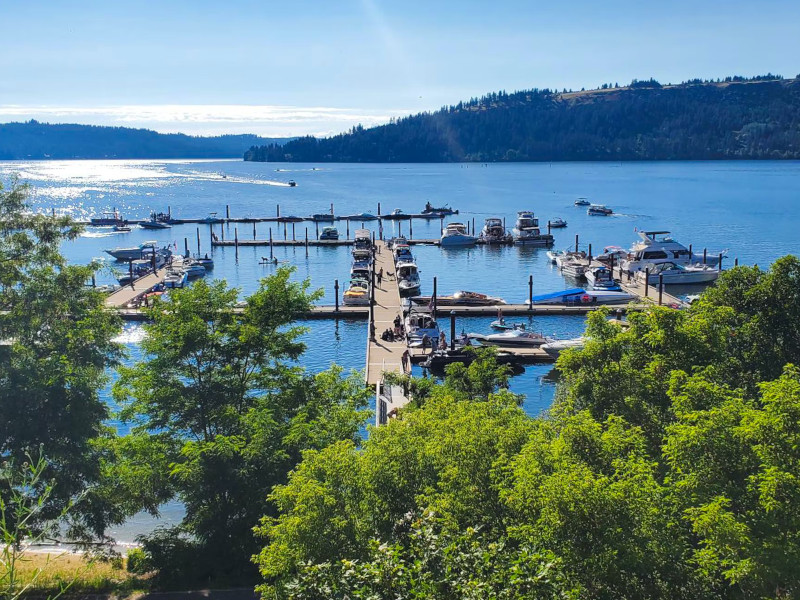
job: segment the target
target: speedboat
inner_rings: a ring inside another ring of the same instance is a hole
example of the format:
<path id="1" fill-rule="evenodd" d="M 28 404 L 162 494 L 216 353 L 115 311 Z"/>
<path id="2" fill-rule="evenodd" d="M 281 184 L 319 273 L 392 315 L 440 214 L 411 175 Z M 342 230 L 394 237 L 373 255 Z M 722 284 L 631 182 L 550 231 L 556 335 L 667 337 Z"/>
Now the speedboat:
<path id="1" fill-rule="evenodd" d="M 396 266 L 396 276 L 400 293 L 404 295 L 409 295 L 418 293 L 420 289 L 421 285 L 418 269 L 416 264 L 412 262 L 399 262 Z"/>
<path id="2" fill-rule="evenodd" d="M 469 333 L 467 337 L 479 341 L 483 344 L 506 346 L 522 346 L 537 347 L 552 340 L 549 339 L 537 332 L 528 331 L 524 329 L 513 329 L 513 330 L 486 335 L 474 333 Z"/>
<path id="3" fill-rule="evenodd" d="M 620 290 L 618 283 L 614 280 L 613 275 L 610 269 L 606 267 L 594 267 L 586 270 L 584 274 L 590 286 L 591 286 L 595 289 Z"/>
<path id="4" fill-rule="evenodd" d="M 533 296 L 532 301 L 533 305 L 546 305 L 557 304 L 572 305 L 595 304 L 624 304 L 636 299 L 634 295 L 626 292 L 606 290 L 592 290 L 588 291 L 582 288 L 570 288 L 570 289 Z M 524 304 L 529 304 L 530 300 L 525 300 Z"/>
<path id="5" fill-rule="evenodd" d="M 665 285 L 680 284 L 692 284 L 709 283 L 715 281 L 719 276 L 719 269 L 706 265 L 682 265 L 671 262 L 662 262 L 644 268 L 649 270 L 648 284 L 658 284 L 661 279 Z M 644 274 L 640 270 L 636 277 L 644 278 Z"/>
<path id="6" fill-rule="evenodd" d="M 369 260 L 358 260 L 353 262 L 350 272 L 350 279 L 355 280 L 370 281 L 371 277 L 371 270 Z"/>
<path id="7" fill-rule="evenodd" d="M 566 263 L 576 261 L 587 261 L 587 254 L 583 251 L 571 251 L 567 250 L 559 253 L 555 256 L 555 260 L 556 264 L 561 269 Z"/>
<path id="8" fill-rule="evenodd" d="M 183 269 L 169 269 L 164 279 L 164 286 L 169 289 L 179 288 L 183 288 L 186 284 L 188 280 L 188 275 Z"/>
<path id="9" fill-rule="evenodd" d="M 288 182 L 288 186 L 291 187 L 296 187 L 297 185 L 297 183 L 293 180 L 289 180 Z"/>
<path id="10" fill-rule="evenodd" d="M 329 227 L 324 227 L 319 237 L 320 240 L 327 240 L 331 241 L 339 239 L 339 235 L 338 231 L 335 227 L 327 226 Z"/>
<path id="11" fill-rule="evenodd" d="M 621 264 L 623 271 L 638 272 L 654 264 L 665 262 L 687 265 L 701 262 L 703 258 L 702 254 L 692 254 L 689 249 L 672 238 L 669 231 L 639 231 L 640 240 L 634 244 L 630 251 L 630 257 Z M 725 250 L 721 253 L 707 254 L 705 264 L 713 266 L 718 265 L 720 254 L 725 255 Z"/>
<path id="12" fill-rule="evenodd" d="M 563 256 L 566 251 L 560 250 L 549 250 L 545 253 L 552 265 L 553 264 L 557 264 L 559 257 Z"/>
<path id="13" fill-rule="evenodd" d="M 454 215 L 459 213 L 459 210 L 454 210 L 447 205 L 440 207 L 436 207 L 432 206 L 430 202 L 427 202 L 425 208 L 423 209 L 421 214 L 425 215 L 446 216 Z"/>
<path id="14" fill-rule="evenodd" d="M 567 227 L 567 223 L 564 219 L 560 218 L 556 218 L 554 219 L 549 221 L 549 224 L 550 228 L 563 228 Z"/>
<path id="15" fill-rule="evenodd" d="M 345 219 L 353 221 L 365 221 L 376 220 L 378 217 L 372 214 L 364 212 L 364 213 L 355 214 L 344 217 Z"/>
<path id="16" fill-rule="evenodd" d="M 490 244 L 495 243 L 506 243 L 512 240 L 512 236 L 506 232 L 501 219 L 492 217 L 486 219 L 482 230 L 478 238 L 484 243 Z"/>
<path id="17" fill-rule="evenodd" d="M 214 224 L 223 223 L 224 219 L 216 217 L 217 212 L 211 212 L 208 216 L 204 218 L 199 220 L 199 223 L 208 224 Z"/>
<path id="18" fill-rule="evenodd" d="M 122 248 L 120 247 L 104 251 L 119 261 L 129 261 L 142 259 L 152 255 L 158 243 L 154 241 L 147 241 L 135 247 Z"/>
<path id="19" fill-rule="evenodd" d="M 95 226 L 109 226 L 126 225 L 127 222 L 123 219 L 118 211 L 115 209 L 111 212 L 103 212 L 101 217 L 95 217 L 90 219 L 90 225 Z"/>
<path id="20" fill-rule="evenodd" d="M 587 210 L 587 215 L 600 216 L 607 216 L 613 214 L 613 210 L 603 205 L 591 205 Z"/>
<path id="21" fill-rule="evenodd" d="M 578 349 L 583 348 L 585 344 L 585 338 L 581 337 L 576 338 L 559 340 L 551 340 L 539 347 L 555 360 L 563 350 L 575 348 Z"/>
<path id="22" fill-rule="evenodd" d="M 132 228 L 128 225 L 119 225 L 119 224 L 113 226 L 113 230 L 116 232 L 130 232 Z"/>
<path id="23" fill-rule="evenodd" d="M 598 261 L 609 264 L 613 263 L 616 264 L 620 264 L 622 260 L 626 259 L 628 256 L 628 251 L 618 246 L 608 246 L 603 249 L 603 253 L 594 258 Z"/>
<path id="24" fill-rule="evenodd" d="M 529 211 L 519 211 L 516 223 L 513 233 L 514 243 L 542 247 L 548 247 L 552 245 L 554 239 L 552 235 L 548 234 L 542 234 L 539 228 L 539 223 L 533 212 Z"/>
<path id="25" fill-rule="evenodd" d="M 441 246 L 469 246 L 474 245 L 477 241 L 477 237 L 472 235 L 468 235 L 465 224 L 453 222 L 448 224 L 443 231 L 440 243 Z"/>
<path id="26" fill-rule="evenodd" d="M 366 281 L 359 279 L 352 279 L 347 290 L 343 293 L 343 301 L 345 305 L 368 305 L 370 301 L 369 294 L 369 285 Z"/>
<path id="27" fill-rule="evenodd" d="M 317 222 L 334 222 L 334 215 L 330 213 L 316 213 L 311 216 L 311 220 Z"/>
<path id="28" fill-rule="evenodd" d="M 493 329 L 505 331 L 515 329 L 525 329 L 525 323 L 510 323 L 506 322 L 504 318 L 500 318 L 490 323 L 490 327 Z"/>
<path id="29" fill-rule="evenodd" d="M 388 215 L 386 215 L 382 218 L 389 220 L 400 220 L 411 219 L 410 215 L 404 213 L 403 209 L 396 208 Z"/>
<path id="30" fill-rule="evenodd" d="M 208 271 L 213 270 L 214 262 L 212 258 L 205 254 L 204 256 L 196 255 L 194 256 L 193 261 L 201 265 Z"/>
<path id="31" fill-rule="evenodd" d="M 588 199 L 582 197 L 577 199 L 574 203 L 575 206 L 588 206 L 591 204 L 588 200 Z"/>
<path id="32" fill-rule="evenodd" d="M 436 302 L 438 306 L 453 306 L 457 305 L 474 306 L 489 306 L 503 304 L 507 304 L 504 299 L 475 292 L 465 291 L 458 291 L 450 296 L 436 296 Z M 428 305 L 432 304 L 432 296 L 418 296 L 410 298 L 414 304 L 423 304 Z"/>
<path id="33" fill-rule="evenodd" d="M 207 272 L 205 267 L 201 264 L 192 260 L 193 259 L 188 259 L 183 262 L 182 269 L 186 274 L 189 279 L 205 276 Z"/>

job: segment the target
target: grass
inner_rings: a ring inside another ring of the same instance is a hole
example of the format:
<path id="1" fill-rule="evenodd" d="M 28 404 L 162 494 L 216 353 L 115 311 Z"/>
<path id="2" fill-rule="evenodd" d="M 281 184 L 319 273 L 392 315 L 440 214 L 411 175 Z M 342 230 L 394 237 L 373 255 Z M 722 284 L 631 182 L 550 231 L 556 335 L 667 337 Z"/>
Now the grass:
<path id="1" fill-rule="evenodd" d="M 111 592 L 123 593 L 123 597 L 135 591 L 146 589 L 148 584 L 140 578 L 128 572 L 125 568 L 124 560 L 112 561 L 88 560 L 83 555 L 67 553 L 61 554 L 25 553 L 19 565 L 19 577 L 21 585 L 25 585 L 35 579 L 29 591 L 30 595 L 52 594 L 57 592 L 65 585 L 74 580 L 74 584 L 69 588 L 69 592 L 92 592 L 96 593 Z M 41 569 L 41 573 L 36 578 L 36 572 Z"/>

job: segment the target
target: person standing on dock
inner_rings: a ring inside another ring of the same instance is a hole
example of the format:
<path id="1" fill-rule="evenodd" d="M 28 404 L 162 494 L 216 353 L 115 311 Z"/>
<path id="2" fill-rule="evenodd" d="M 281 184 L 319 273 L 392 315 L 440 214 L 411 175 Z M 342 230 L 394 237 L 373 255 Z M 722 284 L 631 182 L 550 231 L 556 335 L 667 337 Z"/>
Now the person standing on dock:
<path id="1" fill-rule="evenodd" d="M 410 361 L 410 354 L 407 348 L 403 353 L 401 357 L 401 362 L 402 368 L 404 372 L 408 372 L 410 369 L 409 363 Z"/>
<path id="2" fill-rule="evenodd" d="M 447 344 L 446 335 L 444 331 L 440 331 L 439 344 L 439 349 L 442 350 L 446 350 L 447 348 Z"/>
<path id="3" fill-rule="evenodd" d="M 422 337 L 422 345 L 423 355 L 425 352 L 426 346 L 430 346 L 432 351 L 433 349 L 433 345 L 430 337 L 426 332 Z"/>

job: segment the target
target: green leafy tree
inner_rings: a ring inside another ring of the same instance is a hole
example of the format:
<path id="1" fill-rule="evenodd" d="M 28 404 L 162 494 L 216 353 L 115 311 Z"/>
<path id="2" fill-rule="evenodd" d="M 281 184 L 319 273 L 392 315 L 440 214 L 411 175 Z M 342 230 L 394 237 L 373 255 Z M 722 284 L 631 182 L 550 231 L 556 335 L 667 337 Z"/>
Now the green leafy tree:
<path id="1" fill-rule="evenodd" d="M 141 477 L 152 493 L 149 499 L 142 494 L 143 505 L 156 511 L 158 502 L 176 496 L 186 505 L 186 515 L 179 527 L 153 534 L 144 544 L 164 579 L 248 578 L 251 568 L 248 557 L 256 550 L 252 529 L 270 508 L 266 500 L 274 485 L 282 483 L 305 449 L 323 447 L 341 438 L 357 442 L 368 391 L 356 375 L 344 379 L 339 368 L 311 377 L 289 363 L 300 356 L 305 346 L 298 339 L 305 330 L 294 323 L 320 294 L 308 292 L 308 282 L 291 282 L 292 270 L 283 268 L 261 282 L 260 288 L 237 311 L 238 291 L 221 282 L 197 282 L 190 287 L 172 292 L 169 301 L 157 303 L 148 313 L 152 320 L 142 345 L 146 358 L 132 367 L 122 369 L 113 393 L 123 407 L 122 416 L 135 424 L 132 438 L 119 451 L 124 459 L 116 480 L 121 490 L 131 489 Z"/>
<path id="2" fill-rule="evenodd" d="M 69 513 L 71 526 L 68 532 L 74 538 L 87 540 L 101 537 L 111 518 L 108 505 L 95 493 L 105 462 L 101 439 L 110 434 L 102 425 L 109 412 L 97 393 L 106 381 L 106 373 L 121 357 L 121 348 L 111 341 L 121 327 L 118 317 L 104 307 L 103 296 L 85 285 L 97 266 L 68 265 L 60 252 L 62 242 L 76 238 L 81 229 L 68 218 L 34 214 L 27 202 L 28 188 L 14 181 L 8 190 L 0 190 L 0 341 L 0 455 L 22 463 L 28 450 L 46 444 L 48 455 L 45 477 L 55 483 L 39 516 L 44 519 L 59 515 L 79 493 L 82 500 Z"/>

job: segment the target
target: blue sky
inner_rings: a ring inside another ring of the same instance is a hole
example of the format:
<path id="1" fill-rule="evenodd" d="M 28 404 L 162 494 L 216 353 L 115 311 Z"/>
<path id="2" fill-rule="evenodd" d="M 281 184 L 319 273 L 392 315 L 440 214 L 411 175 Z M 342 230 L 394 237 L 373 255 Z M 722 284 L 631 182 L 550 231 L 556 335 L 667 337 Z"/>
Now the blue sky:
<path id="1" fill-rule="evenodd" d="M 359 122 L 369 126 L 406 113 L 430 110 L 491 91 L 543 87 L 576 89 L 652 76 L 663 82 L 734 74 L 753 75 L 771 71 L 791 78 L 800 72 L 800 2 L 682 1 L 663 2 L 575 0 L 571 2 L 473 1 L 296 0 L 292 2 L 179 0 L 31 1 L 0 0 L 0 121 L 34 118 L 47 121 L 126 125 L 199 134 L 254 132 L 267 135 L 327 134 L 342 131 Z"/>

